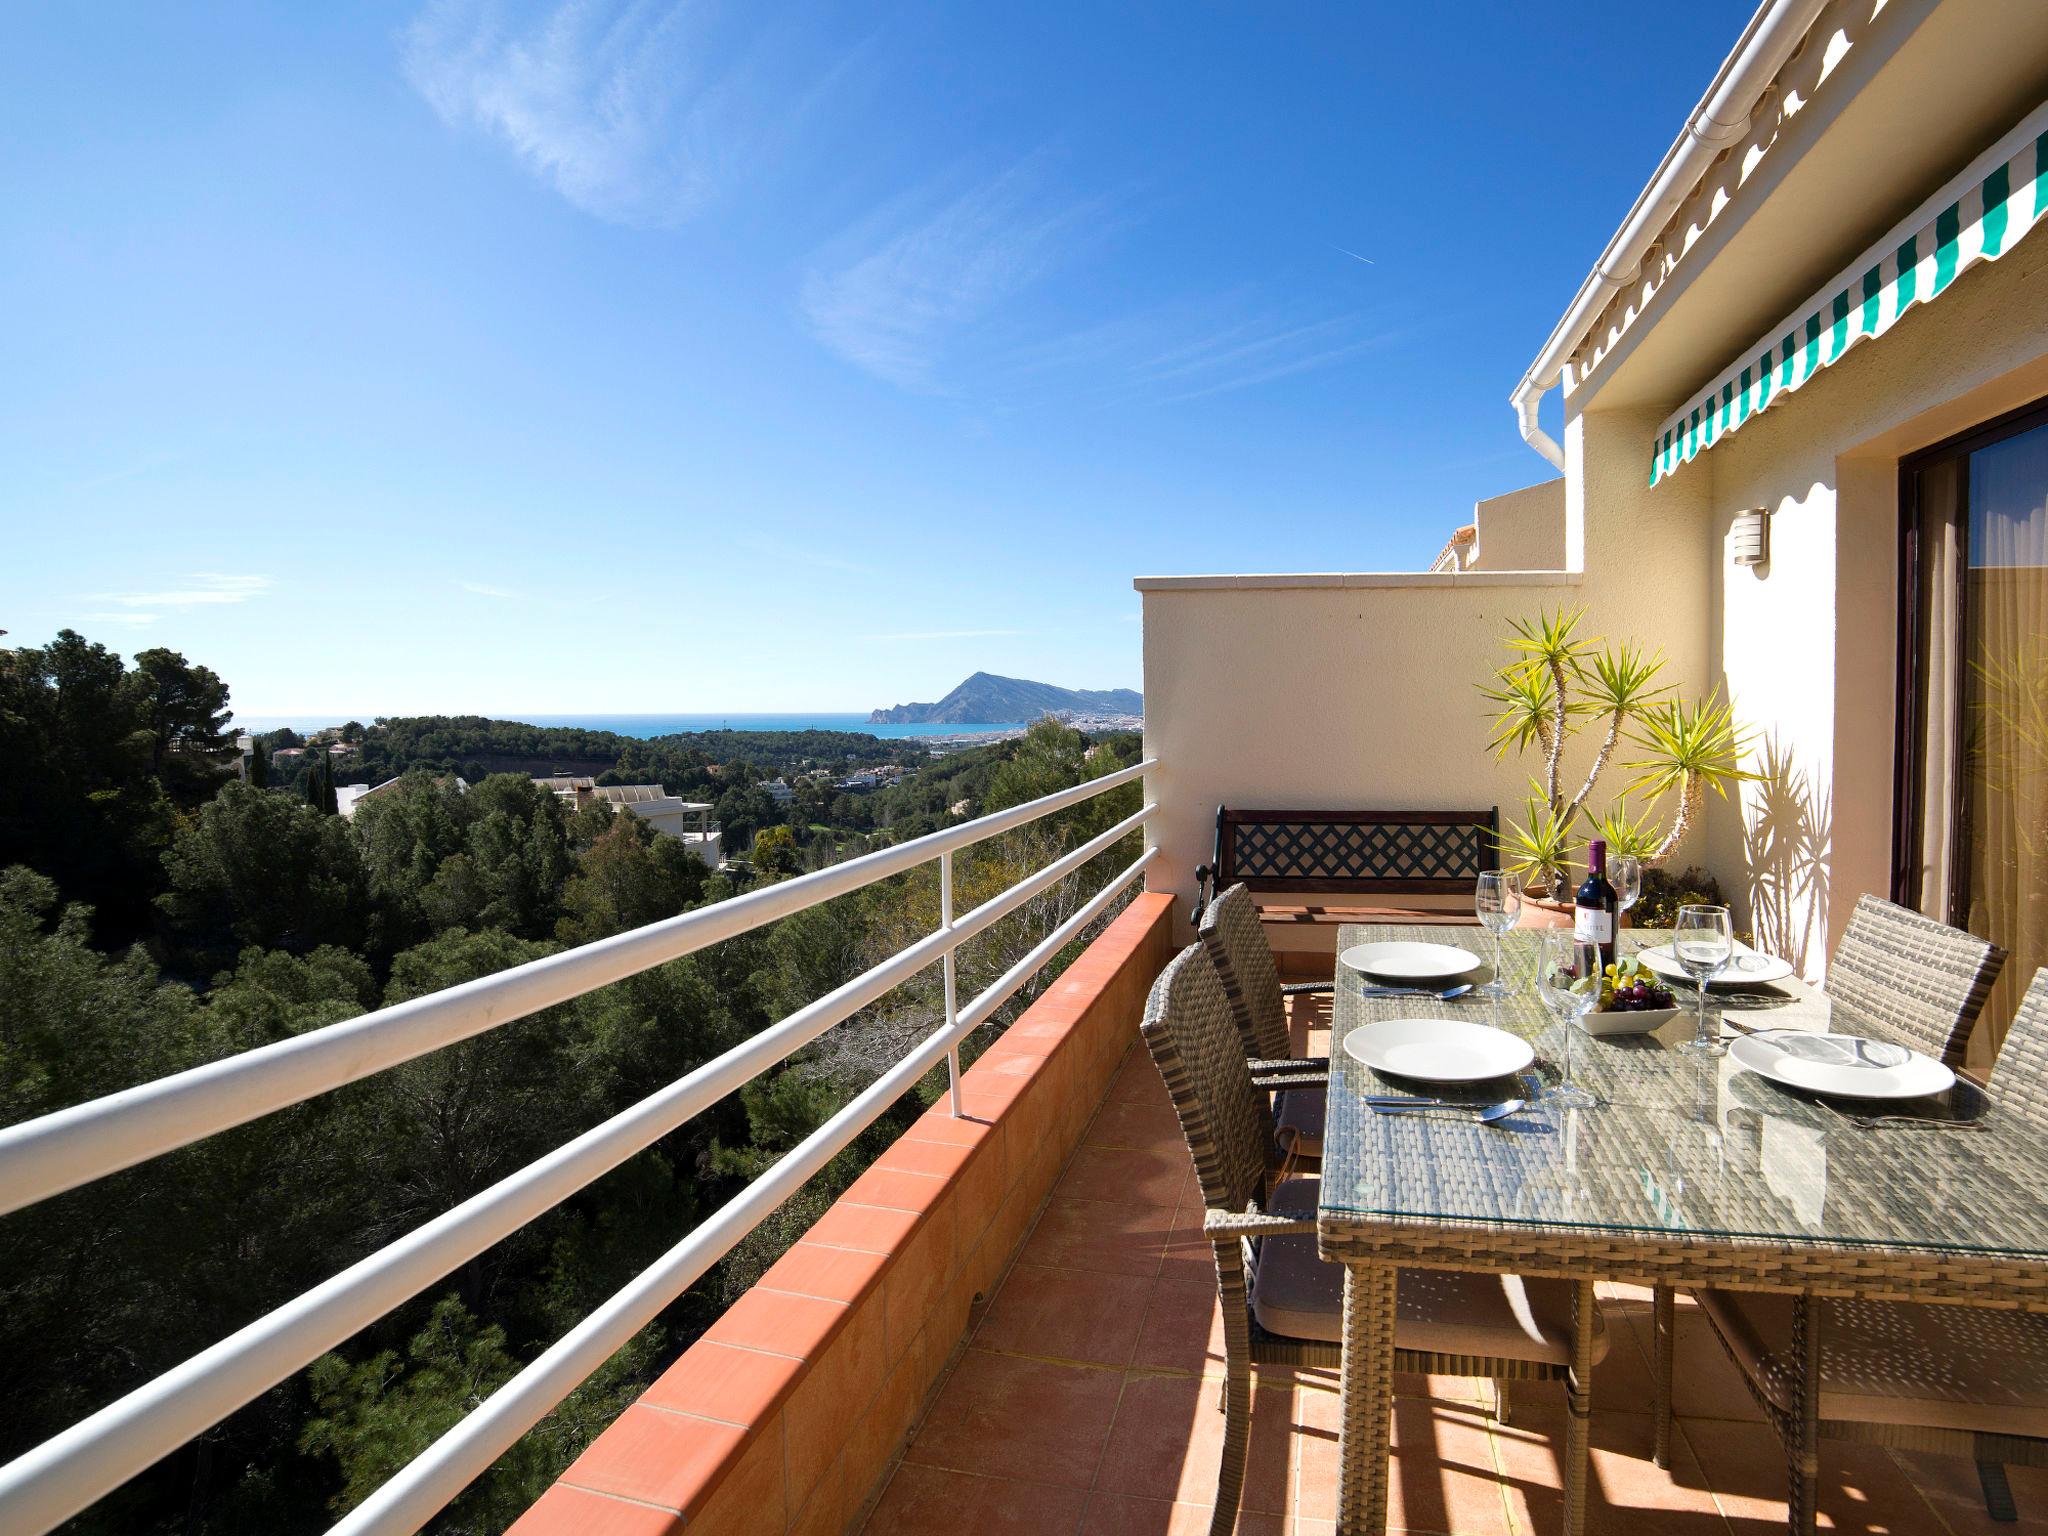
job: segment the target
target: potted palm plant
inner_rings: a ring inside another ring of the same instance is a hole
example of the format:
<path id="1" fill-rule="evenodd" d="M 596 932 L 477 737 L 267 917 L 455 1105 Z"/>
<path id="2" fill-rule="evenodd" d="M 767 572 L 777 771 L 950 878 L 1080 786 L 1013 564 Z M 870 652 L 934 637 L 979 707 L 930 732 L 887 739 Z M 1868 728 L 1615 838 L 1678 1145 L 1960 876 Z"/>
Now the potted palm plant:
<path id="1" fill-rule="evenodd" d="M 1647 868 L 1659 866 L 1672 854 L 1697 820 L 1708 790 L 1725 798 L 1729 783 L 1755 776 L 1737 767 L 1748 740 L 1717 691 L 1689 702 L 1660 681 L 1664 658 L 1634 643 L 1613 644 L 1579 635 L 1584 609 L 1559 611 L 1513 622 L 1509 645 L 1515 657 L 1479 690 L 1493 704 L 1491 745 L 1498 759 L 1534 751 L 1542 758 L 1520 821 L 1510 820 L 1501 837 L 1503 862 L 1525 880 L 1524 925 L 1541 926 L 1571 922 L 1570 850 L 1590 836 L 1604 837 L 1612 855 L 1635 854 Z M 1621 766 L 1633 776 L 1613 803 L 1596 814 L 1592 796 L 1605 773 L 1623 753 L 1634 754 Z M 1598 736 L 1593 756 L 1581 777 L 1568 772 L 1566 745 L 1583 732 Z M 1631 794 L 1644 809 L 1631 812 Z"/>

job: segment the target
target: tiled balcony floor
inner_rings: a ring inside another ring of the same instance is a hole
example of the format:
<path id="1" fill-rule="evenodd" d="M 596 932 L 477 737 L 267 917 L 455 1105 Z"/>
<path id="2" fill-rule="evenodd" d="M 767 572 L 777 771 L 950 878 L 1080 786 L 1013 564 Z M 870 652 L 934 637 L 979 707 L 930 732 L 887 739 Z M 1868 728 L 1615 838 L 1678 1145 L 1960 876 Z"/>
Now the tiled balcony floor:
<path id="1" fill-rule="evenodd" d="M 1207 1532 L 1221 1442 L 1222 1335 L 1210 1249 L 1200 1235 L 1201 1201 L 1168 1096 L 1141 1048 L 1127 1059 L 1087 1135 L 893 1473 L 865 1528 L 876 1536 L 1012 1532 L 1161 1536 Z M 1651 1463 L 1649 1291 L 1602 1287 L 1612 1345 L 1595 1376 L 1590 1531 L 1625 1536 L 1717 1536 L 1784 1531 L 1783 1455 L 1720 1349 L 1681 1300 L 1675 1466 L 1668 1472 Z M 1489 1381 L 1410 1377 L 1399 1383 L 1390 1484 L 1394 1529 L 1466 1536 L 1561 1531 L 1562 1389 L 1544 1382 L 1518 1386 L 1510 1424 L 1495 1423 Z M 1828 1443 L 1822 1455 L 1822 1530 L 1901 1536 L 2048 1532 L 2048 1472 L 2011 1471 L 2020 1524 L 1991 1523 L 1967 1461 Z M 1264 1372 L 1257 1379 L 1253 1439 L 1238 1530 L 1248 1536 L 1306 1536 L 1335 1530 L 1337 1400 L 1329 1374 Z"/>

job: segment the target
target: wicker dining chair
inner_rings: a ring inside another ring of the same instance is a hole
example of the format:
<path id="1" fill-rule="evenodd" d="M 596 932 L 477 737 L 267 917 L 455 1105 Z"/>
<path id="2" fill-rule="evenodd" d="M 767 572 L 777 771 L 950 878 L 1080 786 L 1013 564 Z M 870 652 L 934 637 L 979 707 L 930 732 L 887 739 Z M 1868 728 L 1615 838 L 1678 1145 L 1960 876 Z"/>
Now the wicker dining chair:
<path id="1" fill-rule="evenodd" d="M 1830 999 L 1830 1028 L 1840 1033 L 1864 1033 L 1905 1045 L 1954 1067 L 1961 1065 L 1970 1035 L 2007 956 L 2001 947 L 1873 895 L 1861 896 L 1831 958 L 1823 986 Z M 1653 1314 L 1656 1441 L 1654 1457 L 1659 1466 L 1668 1465 L 1675 1292 L 1661 1284 L 1653 1290 Z"/>
<path id="2" fill-rule="evenodd" d="M 1222 984 L 1205 950 L 1191 945 L 1166 967 L 1152 989 L 1140 1031 L 1172 1097 L 1203 1190 L 1206 1233 L 1214 1247 L 1225 1340 L 1224 1443 L 1211 1536 L 1226 1536 L 1235 1526 L 1249 1443 L 1253 1367 L 1334 1368 L 1341 1364 L 1342 1266 L 1322 1262 L 1315 1239 L 1319 1180 L 1309 1176 L 1279 1181 L 1271 1105 L 1253 1080 Z M 1593 1329 L 1588 1356 L 1597 1361 L 1607 1342 L 1590 1283 L 1404 1269 L 1398 1282 L 1395 1369 L 1506 1380 L 1564 1380 L 1569 1394 L 1566 1483 L 1569 1530 L 1575 1536 L 1583 1520 L 1590 1374 L 1571 1370 L 1581 1326 Z"/>
<path id="3" fill-rule="evenodd" d="M 1807 1536 L 1815 1528 L 1819 1442 L 1828 1438 L 1967 1457 L 1976 1463 L 1987 1512 L 1997 1521 L 2017 1519 L 2005 1465 L 2048 1466 L 2048 1316 L 1947 1304 L 1835 1299 L 1711 1290 L 1696 1293 L 1701 1311 L 1785 1446 L 1788 1464 L 1788 1528 L 1794 1536 Z M 2048 967 L 2036 972 L 1994 1065 L 1990 1084 L 1991 1114 L 2018 1122 L 2031 1136 L 2048 1137 Z M 1669 1388 L 1659 1392 L 1659 1417 L 1669 1413 Z"/>
<path id="4" fill-rule="evenodd" d="M 1299 1159 L 1321 1158 L 1327 1059 L 1295 1059 L 1287 1021 L 1286 998 L 1334 991 L 1334 981 L 1282 984 L 1251 893 L 1242 883 L 1227 888 L 1204 907 L 1196 931 L 1221 983 L 1244 1051 L 1263 1084 L 1293 1083 L 1280 1089 L 1275 1106 L 1275 1132 L 1283 1149 Z"/>
<path id="5" fill-rule="evenodd" d="M 1846 1029 L 1831 1025 L 1839 1033 L 1865 1033 L 1894 1041 L 1954 1066 L 1961 1065 L 1972 1030 L 2005 961 L 2005 952 L 1995 944 L 1875 896 L 1861 896 L 1830 960 L 1823 986 L 1831 1001 L 1831 1018 L 1849 1023 Z"/>

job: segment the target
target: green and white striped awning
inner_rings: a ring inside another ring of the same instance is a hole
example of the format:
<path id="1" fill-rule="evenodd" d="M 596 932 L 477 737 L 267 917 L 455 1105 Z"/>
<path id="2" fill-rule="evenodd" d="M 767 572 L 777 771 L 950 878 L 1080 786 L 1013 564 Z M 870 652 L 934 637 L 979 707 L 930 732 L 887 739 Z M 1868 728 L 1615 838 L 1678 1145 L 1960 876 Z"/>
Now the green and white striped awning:
<path id="1" fill-rule="evenodd" d="M 1658 482 L 1839 359 L 1858 342 L 1885 335 L 1911 306 L 1931 302 L 1972 266 L 1997 259 L 2048 216 L 2048 106 L 2044 104 L 1728 368 L 1714 384 L 1663 424 L 1654 441 L 1650 484 Z"/>

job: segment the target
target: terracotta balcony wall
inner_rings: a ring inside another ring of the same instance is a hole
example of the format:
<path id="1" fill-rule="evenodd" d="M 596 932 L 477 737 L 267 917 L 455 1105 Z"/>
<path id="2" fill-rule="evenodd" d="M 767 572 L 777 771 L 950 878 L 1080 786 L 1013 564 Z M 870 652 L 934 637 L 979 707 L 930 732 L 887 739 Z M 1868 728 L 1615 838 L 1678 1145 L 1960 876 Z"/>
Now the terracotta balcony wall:
<path id="1" fill-rule="evenodd" d="M 513 1528 L 521 1536 L 648 1536 L 658 1532 L 840 1532 L 854 1525 L 887 1478 L 926 1406 L 1061 1178 L 1131 1049 L 1150 984 L 1169 957 L 1170 897 L 1141 894 L 962 1077 L 962 1118 L 938 1104 L 878 1160 L 749 1291 L 603 1434 Z"/>

